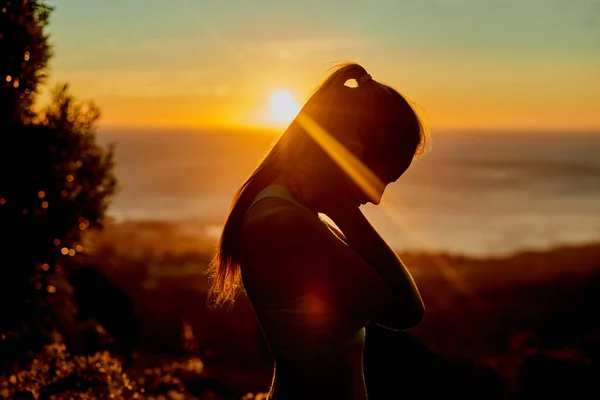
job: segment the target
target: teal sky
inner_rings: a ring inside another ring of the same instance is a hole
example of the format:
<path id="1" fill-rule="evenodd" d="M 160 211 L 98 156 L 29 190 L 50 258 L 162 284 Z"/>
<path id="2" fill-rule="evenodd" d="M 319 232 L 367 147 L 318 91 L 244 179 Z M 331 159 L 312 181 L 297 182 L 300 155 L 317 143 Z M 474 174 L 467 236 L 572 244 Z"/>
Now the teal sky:
<path id="1" fill-rule="evenodd" d="M 104 111 L 103 124 L 115 126 L 260 124 L 261 111 L 273 89 L 289 90 L 300 102 L 317 83 L 327 68 L 340 61 L 359 61 L 376 79 L 391 84 L 423 107 L 433 127 L 505 127 L 543 129 L 600 129 L 600 0 L 463 0 L 281 1 L 103 0 L 56 0 L 47 2 L 55 7 L 50 26 L 55 53 L 50 72 L 53 80 L 70 82 L 73 91 L 80 97 L 94 99 Z"/>

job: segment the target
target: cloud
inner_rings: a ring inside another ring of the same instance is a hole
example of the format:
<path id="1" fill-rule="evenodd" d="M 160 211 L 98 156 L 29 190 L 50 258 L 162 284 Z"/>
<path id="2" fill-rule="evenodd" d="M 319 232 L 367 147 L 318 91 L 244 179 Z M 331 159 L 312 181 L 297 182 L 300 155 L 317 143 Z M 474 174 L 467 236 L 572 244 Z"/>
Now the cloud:
<path id="1" fill-rule="evenodd" d="M 81 69 L 66 71 L 59 71 L 53 74 L 55 80 L 64 80 L 61 76 L 68 76 L 68 80 L 74 89 L 85 88 L 86 93 L 96 96 L 105 96 L 127 98 L 175 96 L 214 97 L 225 97 L 231 95 L 230 87 L 222 82 L 211 69 L 193 68 L 174 71 L 173 69 L 119 68 L 106 69 L 100 68 L 93 69 Z"/>
<path id="2" fill-rule="evenodd" d="M 214 95 L 218 97 L 226 97 L 230 95 L 231 93 L 231 89 L 229 86 L 225 85 L 215 85 L 213 89 Z"/>
<path id="3" fill-rule="evenodd" d="M 337 50 L 344 50 L 360 48 L 368 44 L 368 40 L 363 38 L 343 37 L 326 37 L 322 38 L 318 38 L 286 40 L 273 40 L 258 42 L 248 42 L 244 44 L 244 50 L 253 53 L 264 53 L 279 59 L 292 59 L 303 58 L 317 52 L 327 52 Z"/>

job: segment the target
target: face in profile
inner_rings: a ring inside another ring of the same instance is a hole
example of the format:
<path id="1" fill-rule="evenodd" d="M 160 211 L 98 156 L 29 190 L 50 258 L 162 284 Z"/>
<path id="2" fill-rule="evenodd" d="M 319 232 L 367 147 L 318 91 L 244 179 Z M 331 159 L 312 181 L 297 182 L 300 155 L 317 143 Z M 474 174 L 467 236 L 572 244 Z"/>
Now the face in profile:
<path id="1" fill-rule="evenodd" d="M 337 83 L 325 86 L 306 103 L 300 114 L 301 128 L 297 131 L 303 134 L 291 138 L 301 144 L 304 137 L 313 137 L 309 145 L 299 146 L 300 150 L 294 160 L 295 165 L 305 165 L 309 184 L 326 191 L 334 198 L 340 195 L 350 198 L 353 203 L 360 205 L 368 203 L 379 204 L 387 185 L 398 180 L 410 165 L 424 139 L 423 130 L 417 115 L 405 98 L 392 88 L 369 79 L 364 85 L 353 89 Z M 305 124 L 305 119 L 312 122 Z"/>
<path id="2" fill-rule="evenodd" d="M 352 152 L 363 165 L 370 170 L 373 175 L 377 177 L 379 181 L 377 185 L 378 189 L 373 198 L 356 180 L 345 174 L 346 187 L 349 188 L 350 195 L 358 206 L 370 203 L 378 205 L 388 185 L 397 181 L 409 167 L 413 158 L 412 152 L 401 151 L 393 152 L 389 148 L 369 153 L 359 149 Z"/>

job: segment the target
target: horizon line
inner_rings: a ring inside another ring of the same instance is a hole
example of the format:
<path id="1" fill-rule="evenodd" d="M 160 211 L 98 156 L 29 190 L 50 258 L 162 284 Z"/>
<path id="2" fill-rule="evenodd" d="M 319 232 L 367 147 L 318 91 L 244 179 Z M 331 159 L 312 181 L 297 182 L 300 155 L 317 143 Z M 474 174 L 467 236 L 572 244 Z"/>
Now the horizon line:
<path id="1" fill-rule="evenodd" d="M 173 125 L 105 125 L 99 124 L 96 128 L 97 133 L 117 133 L 116 130 L 125 133 L 144 133 L 169 131 L 183 133 L 209 133 L 205 131 L 235 132 L 242 133 L 245 131 L 248 133 L 264 133 L 281 134 L 287 129 L 287 125 L 282 127 L 256 126 L 255 125 L 231 124 L 213 125 L 213 124 L 189 126 Z M 544 128 L 520 127 L 516 126 L 512 127 L 495 127 L 483 128 L 475 126 L 466 126 L 464 127 L 440 127 L 433 129 L 429 129 L 429 133 L 442 134 L 529 134 L 533 135 L 554 134 L 600 135 L 600 127 L 596 128 Z"/>

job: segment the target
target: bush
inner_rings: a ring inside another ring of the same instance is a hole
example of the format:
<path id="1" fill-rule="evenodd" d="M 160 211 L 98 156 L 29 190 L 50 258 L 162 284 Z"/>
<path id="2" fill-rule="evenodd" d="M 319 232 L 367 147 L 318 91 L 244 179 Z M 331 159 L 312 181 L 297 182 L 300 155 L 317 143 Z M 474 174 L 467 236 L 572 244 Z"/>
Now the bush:
<path id="1" fill-rule="evenodd" d="M 46 346 L 33 360 L 28 366 L 18 372 L 0 377 L 0 397 L 6 399 L 132 399 L 202 399 L 189 393 L 183 382 L 200 379 L 204 365 L 201 360 L 194 358 L 172 363 L 161 368 L 148 369 L 139 377 L 132 379 L 125 373 L 119 360 L 106 351 L 96 353 L 92 355 L 78 355 L 69 353 L 64 344 L 58 342 Z"/>
<path id="2" fill-rule="evenodd" d="M 35 95 L 47 74 L 46 67 L 51 54 L 48 38 L 44 32 L 52 10 L 41 1 L 32 0 L 14 1 L 0 0 L 0 108 L 0 262 L 2 277 L 0 281 L 0 371 L 13 369 L 29 360 L 32 354 L 48 341 L 55 320 L 52 313 L 52 303 L 57 287 L 51 283 L 51 277 L 62 272 L 68 258 L 82 252 L 81 235 L 89 228 L 101 228 L 108 202 L 116 190 L 116 179 L 113 173 L 113 148 L 102 148 L 96 141 L 94 126 L 101 113 L 93 103 L 81 104 L 70 95 L 66 84 L 57 87 L 50 105 L 41 114 L 34 110 Z"/>

